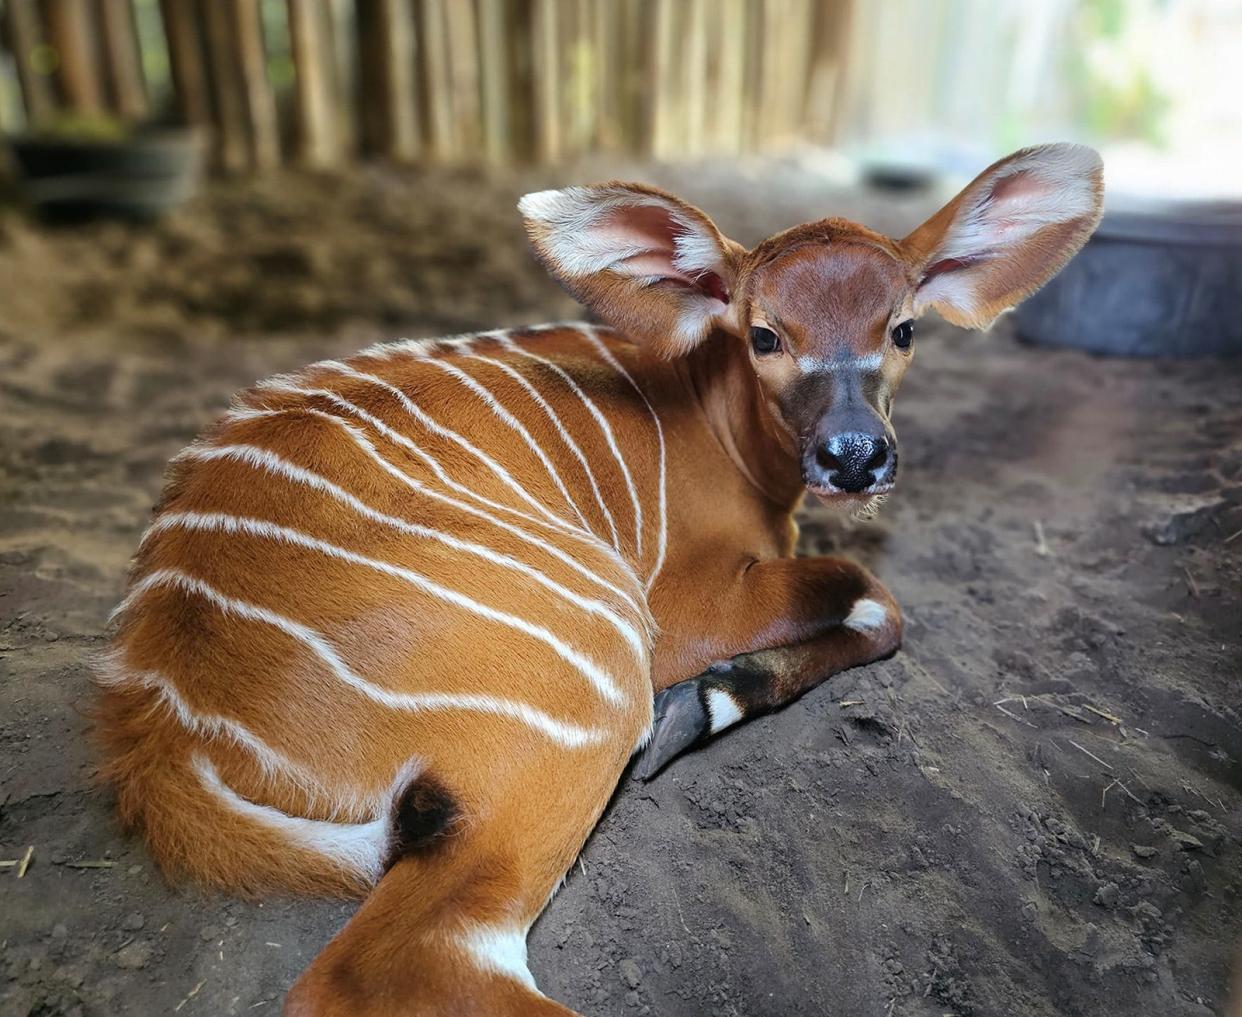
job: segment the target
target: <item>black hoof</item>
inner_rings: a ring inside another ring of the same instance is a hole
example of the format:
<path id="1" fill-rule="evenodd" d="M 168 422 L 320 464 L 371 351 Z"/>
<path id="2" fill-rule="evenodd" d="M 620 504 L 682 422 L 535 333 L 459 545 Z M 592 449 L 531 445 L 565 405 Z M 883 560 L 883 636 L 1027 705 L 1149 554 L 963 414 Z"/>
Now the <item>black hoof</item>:
<path id="1" fill-rule="evenodd" d="M 703 738 L 709 732 L 710 722 L 700 696 L 698 679 L 691 679 L 674 685 L 658 694 L 654 701 L 654 721 L 652 738 L 640 756 L 634 770 L 634 776 L 641 781 L 649 781 L 668 763 Z"/>

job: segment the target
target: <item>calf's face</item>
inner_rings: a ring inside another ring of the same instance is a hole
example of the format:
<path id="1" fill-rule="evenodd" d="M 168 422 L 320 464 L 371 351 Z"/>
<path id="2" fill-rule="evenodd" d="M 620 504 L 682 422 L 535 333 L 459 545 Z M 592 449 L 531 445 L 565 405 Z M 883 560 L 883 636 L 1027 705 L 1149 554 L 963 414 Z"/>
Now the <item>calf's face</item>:
<path id="1" fill-rule="evenodd" d="M 899 451 L 891 420 L 892 399 L 913 356 L 914 321 L 930 308 L 963 327 L 983 327 L 1050 279 L 1090 236 L 1102 211 L 1102 166 L 1095 151 L 1078 145 L 1049 145 L 1021 150 L 989 167 L 928 221 L 899 241 L 843 219 L 825 219 L 781 232 L 749 250 L 723 236 L 701 211 L 660 190 L 635 184 L 615 183 L 528 194 L 520 204 L 535 251 L 557 279 L 609 323 L 666 356 L 683 355 L 717 330 L 744 344 L 775 432 L 799 464 L 806 489 L 825 502 L 866 511 L 895 483 Z"/>

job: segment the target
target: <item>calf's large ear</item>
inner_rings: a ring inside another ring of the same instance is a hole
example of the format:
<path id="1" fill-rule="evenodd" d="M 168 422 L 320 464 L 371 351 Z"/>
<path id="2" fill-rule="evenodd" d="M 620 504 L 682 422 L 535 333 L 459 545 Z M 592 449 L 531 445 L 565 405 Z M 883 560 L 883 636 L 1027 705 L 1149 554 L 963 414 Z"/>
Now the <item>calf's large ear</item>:
<path id="1" fill-rule="evenodd" d="M 1020 302 L 1053 277 L 1089 238 L 1101 217 L 1103 194 L 1102 163 L 1098 154 L 1089 147 L 1071 144 L 1052 144 L 1020 150 L 989 167 L 938 213 L 903 240 L 901 245 L 917 268 L 916 315 L 932 307 L 953 324 L 977 328 L 985 327 L 1004 311 Z"/>
<path id="2" fill-rule="evenodd" d="M 531 243 L 547 270 L 574 296 L 610 324 L 668 357 L 688 352 L 716 327 L 735 329 L 732 296 L 743 248 L 724 237 L 704 213 L 667 193 L 644 185 L 615 182 L 587 187 L 576 187 L 528 194 L 518 202 Z"/>

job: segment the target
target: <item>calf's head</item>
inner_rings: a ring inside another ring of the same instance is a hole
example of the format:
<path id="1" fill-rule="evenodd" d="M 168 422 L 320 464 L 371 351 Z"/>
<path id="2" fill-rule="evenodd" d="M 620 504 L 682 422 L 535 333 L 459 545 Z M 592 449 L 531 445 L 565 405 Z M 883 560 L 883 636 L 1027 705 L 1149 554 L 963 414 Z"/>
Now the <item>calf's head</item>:
<path id="1" fill-rule="evenodd" d="M 703 212 L 656 188 L 619 182 L 529 194 L 520 203 L 532 244 L 552 275 L 603 319 L 666 357 L 685 355 L 716 331 L 746 345 L 748 358 L 780 441 L 800 465 L 805 486 L 825 502 L 864 508 L 891 488 L 897 471 L 897 444 L 891 421 L 892 399 L 913 356 L 914 321 L 930 308 L 957 325 L 981 328 L 1049 280 L 1090 236 L 1102 211 L 1102 165 L 1096 152 L 1084 146 L 1057 144 L 1024 149 L 990 166 L 938 213 L 902 240 L 891 239 L 844 219 L 827 219 L 786 230 L 748 250 L 723 236 Z"/>

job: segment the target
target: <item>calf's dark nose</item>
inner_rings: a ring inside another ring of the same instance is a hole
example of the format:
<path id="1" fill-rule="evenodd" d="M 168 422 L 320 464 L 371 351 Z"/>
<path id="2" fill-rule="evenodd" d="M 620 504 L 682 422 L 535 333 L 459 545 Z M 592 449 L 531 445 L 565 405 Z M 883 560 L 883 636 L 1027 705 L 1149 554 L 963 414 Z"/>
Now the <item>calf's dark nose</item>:
<path id="1" fill-rule="evenodd" d="M 859 432 L 846 432 L 835 435 L 818 448 L 816 458 L 828 481 L 842 491 L 853 493 L 861 492 L 876 483 L 877 475 L 885 472 L 891 457 L 891 445 L 884 435 L 872 435 Z"/>

